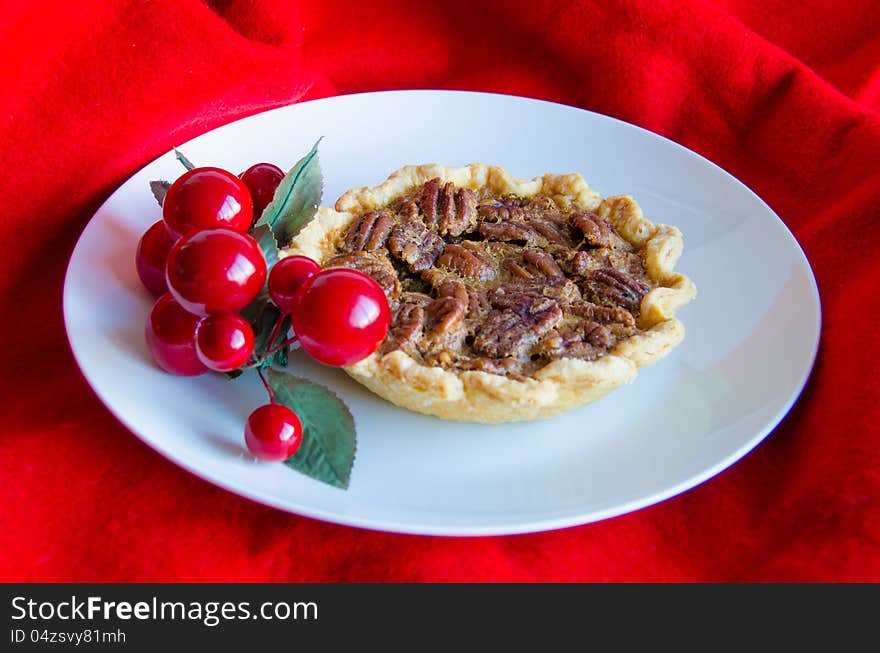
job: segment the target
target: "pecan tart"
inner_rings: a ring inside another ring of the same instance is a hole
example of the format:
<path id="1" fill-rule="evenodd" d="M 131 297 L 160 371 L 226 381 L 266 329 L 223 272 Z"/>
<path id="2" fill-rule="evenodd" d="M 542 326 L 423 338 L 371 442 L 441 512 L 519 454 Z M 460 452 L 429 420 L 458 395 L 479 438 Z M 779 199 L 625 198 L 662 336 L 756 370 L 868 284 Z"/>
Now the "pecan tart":
<path id="1" fill-rule="evenodd" d="M 673 269 L 683 249 L 683 237 L 677 227 L 651 223 L 631 196 L 600 197 L 579 174 L 548 174 L 530 181 L 517 179 L 499 167 L 475 164 L 455 169 L 438 165 L 405 166 L 379 186 L 349 190 L 336 202 L 335 210 L 323 207 L 284 252 L 312 257 L 325 267 L 342 266 L 358 269 L 373 277 L 387 293 L 393 319 L 386 339 L 378 351 L 345 371 L 381 397 L 405 408 L 451 420 L 482 422 L 502 422 L 547 417 L 594 400 L 636 377 L 638 368 L 658 361 L 684 338 L 684 327 L 673 315 L 697 293 L 692 281 Z"/>

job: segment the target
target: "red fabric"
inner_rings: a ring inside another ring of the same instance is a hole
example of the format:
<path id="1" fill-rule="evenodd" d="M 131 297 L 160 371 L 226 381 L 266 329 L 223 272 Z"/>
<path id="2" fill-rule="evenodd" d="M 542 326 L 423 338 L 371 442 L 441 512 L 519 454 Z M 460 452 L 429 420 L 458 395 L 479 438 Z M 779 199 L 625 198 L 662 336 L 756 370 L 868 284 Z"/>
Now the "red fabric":
<path id="1" fill-rule="evenodd" d="M 0 217 L 3 368 L 0 440 L 0 580 L 334 580 L 880 580 L 880 399 L 877 291 L 880 189 L 880 47 L 875 0 L 684 0 L 667 5 L 649 0 L 543 3 L 503 0 L 481 3 L 327 2 L 152 0 L 49 0 L 38 3 L 3 2 L 0 14 L 0 56 L 4 82 L 0 107 Z M 379 89 L 415 87 L 487 90 L 550 99 L 610 114 L 668 136 L 710 158 L 751 186 L 776 209 L 802 243 L 818 277 L 824 312 L 821 352 L 811 382 L 789 417 L 764 443 L 734 467 L 690 492 L 651 508 L 593 525 L 515 537 L 445 539 L 368 532 L 287 515 L 226 493 L 182 471 L 140 443 L 113 419 L 82 380 L 69 352 L 61 320 L 62 273 L 77 237 L 98 204 L 129 174 L 176 143 L 245 114 L 308 97 Z"/>

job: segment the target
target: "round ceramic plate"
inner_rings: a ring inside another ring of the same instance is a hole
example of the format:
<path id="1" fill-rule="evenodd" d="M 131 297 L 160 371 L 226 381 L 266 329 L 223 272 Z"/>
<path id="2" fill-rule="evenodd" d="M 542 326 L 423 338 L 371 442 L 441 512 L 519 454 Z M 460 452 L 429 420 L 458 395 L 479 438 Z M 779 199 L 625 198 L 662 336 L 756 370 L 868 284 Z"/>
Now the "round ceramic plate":
<path id="1" fill-rule="evenodd" d="M 576 171 L 603 195 L 631 194 L 652 221 L 680 226 L 686 248 L 677 268 L 694 279 L 700 294 L 678 314 L 688 330 L 684 342 L 656 366 L 641 369 L 637 380 L 591 405 L 549 420 L 503 425 L 458 424 L 415 414 L 386 403 L 338 371 L 312 362 L 300 352 L 291 357 L 294 370 L 334 389 L 351 408 L 358 427 L 358 453 L 347 492 L 316 482 L 282 465 L 257 463 L 243 448 L 243 424 L 251 409 L 266 402 L 259 380 L 251 374 L 232 382 L 219 374 L 186 379 L 162 373 L 151 361 L 143 339 L 143 324 L 152 302 L 139 283 L 133 264 L 138 237 L 161 213 L 147 186 L 151 179 L 175 179 L 183 170 L 171 154 L 156 159 L 121 186 L 90 220 L 71 257 L 64 290 L 64 316 L 72 350 L 86 378 L 110 411 L 148 445 L 196 475 L 238 494 L 284 510 L 334 522 L 389 531 L 456 535 L 530 532 L 586 523 L 645 507 L 686 490 L 722 471 L 758 444 L 788 412 L 808 377 L 818 345 L 820 318 L 818 291 L 809 264 L 796 240 L 770 208 L 737 179 L 682 146 L 624 122 L 576 108 L 524 98 L 467 92 L 403 91 L 337 97 L 276 109 L 229 124 L 180 146 L 193 162 L 238 171 L 261 159 L 289 168 L 321 135 L 320 156 L 325 178 L 324 205 L 330 205 L 349 187 L 377 184 L 403 164 L 437 162 L 454 166 L 477 162 L 501 165 L 521 178 Z"/>

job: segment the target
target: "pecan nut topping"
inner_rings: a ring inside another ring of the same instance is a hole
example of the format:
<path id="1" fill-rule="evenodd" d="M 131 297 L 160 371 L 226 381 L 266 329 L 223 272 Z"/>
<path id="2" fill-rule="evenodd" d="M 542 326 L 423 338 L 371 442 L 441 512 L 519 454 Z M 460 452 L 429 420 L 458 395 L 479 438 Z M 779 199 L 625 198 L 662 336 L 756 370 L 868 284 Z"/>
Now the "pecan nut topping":
<path id="1" fill-rule="evenodd" d="M 425 339 L 428 351 L 441 349 L 452 350 L 459 349 L 466 334 L 463 321 L 467 311 L 467 302 L 457 297 L 443 296 L 430 303 L 425 309 L 428 316 L 428 326 Z"/>
<path id="2" fill-rule="evenodd" d="M 593 213 L 574 213 L 569 218 L 570 222 L 582 235 L 585 242 L 589 245 L 595 247 L 608 247 L 611 233 L 611 227 L 604 219 Z"/>
<path id="3" fill-rule="evenodd" d="M 492 358 L 509 356 L 516 357 L 527 355 L 531 348 L 535 344 L 562 319 L 562 310 L 554 300 L 547 298 L 538 298 L 522 295 L 507 307 L 495 310 L 490 313 L 474 339 L 473 347 L 476 352 Z"/>
<path id="4" fill-rule="evenodd" d="M 324 268 L 339 267 L 346 267 L 358 270 L 373 278 L 383 290 L 388 298 L 393 301 L 400 295 L 401 285 L 396 272 L 385 254 L 376 252 L 357 251 L 333 257 L 324 264 Z"/>
<path id="5" fill-rule="evenodd" d="M 648 286 L 623 272 L 615 269 L 598 269 L 590 273 L 585 284 L 585 293 L 593 302 L 613 307 L 623 307 L 632 312 L 638 310 L 641 300 L 649 290 Z"/>
<path id="6" fill-rule="evenodd" d="M 413 220 L 395 225 L 391 231 L 388 240 L 388 248 L 395 257 L 407 263 L 412 271 L 420 271 L 430 268 L 444 249 L 445 243 L 436 233 L 430 230 L 421 222 Z"/>
<path id="7" fill-rule="evenodd" d="M 401 349 L 411 354 L 417 351 L 417 344 L 422 336 L 426 318 L 424 308 L 418 304 L 406 303 L 401 303 L 393 315 L 391 326 L 383 348 L 385 352 Z"/>
<path id="8" fill-rule="evenodd" d="M 338 245 L 344 252 L 327 262 L 326 266 L 346 265 L 370 274 L 384 289 L 392 305 L 392 323 L 381 353 L 401 350 L 425 364 L 464 371 L 481 371 L 522 379 L 556 358 L 599 359 L 621 339 L 636 334 L 641 300 L 653 287 L 638 252 L 616 232 L 607 219 L 589 211 L 562 209 L 552 197 L 493 197 L 481 189 L 460 187 L 436 177 L 386 205 L 358 215 Z"/>
<path id="9" fill-rule="evenodd" d="M 488 281 L 494 279 L 496 275 L 495 269 L 471 247 L 464 244 L 450 244 L 446 246 L 443 252 L 436 261 L 437 265 L 454 271 L 463 277 L 479 281 Z"/>
<path id="10" fill-rule="evenodd" d="M 390 211 L 372 211 L 365 214 L 352 225 L 346 237 L 345 243 L 348 250 L 353 251 L 361 250 L 370 251 L 376 250 L 383 246 L 396 222 Z"/>

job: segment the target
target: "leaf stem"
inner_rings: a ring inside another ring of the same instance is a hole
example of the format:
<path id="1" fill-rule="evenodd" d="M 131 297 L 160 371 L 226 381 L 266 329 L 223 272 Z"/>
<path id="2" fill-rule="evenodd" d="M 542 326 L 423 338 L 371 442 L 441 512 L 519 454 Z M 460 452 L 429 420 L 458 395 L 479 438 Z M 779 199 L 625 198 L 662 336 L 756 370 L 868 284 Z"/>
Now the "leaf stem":
<path id="1" fill-rule="evenodd" d="M 259 376 L 269 396 L 270 403 L 272 404 L 276 403 L 274 393 L 265 376 L 262 367 L 258 367 L 257 370 Z"/>

